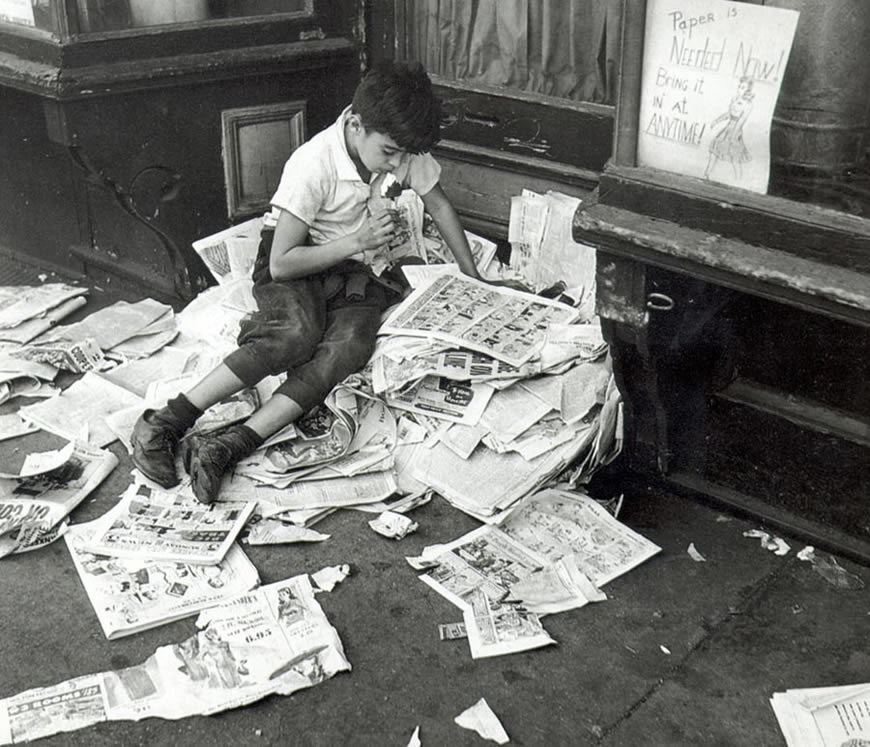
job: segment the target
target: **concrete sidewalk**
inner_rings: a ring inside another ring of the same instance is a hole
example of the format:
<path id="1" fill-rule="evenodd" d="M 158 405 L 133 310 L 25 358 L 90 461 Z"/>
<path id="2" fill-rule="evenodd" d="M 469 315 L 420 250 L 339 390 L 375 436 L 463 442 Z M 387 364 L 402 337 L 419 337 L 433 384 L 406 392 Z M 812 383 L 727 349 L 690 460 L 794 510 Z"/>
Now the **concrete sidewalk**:
<path id="1" fill-rule="evenodd" d="M 341 637 L 353 670 L 289 697 L 275 697 L 212 717 L 105 724 L 41 741 L 57 745 L 405 745 L 419 723 L 423 745 L 483 745 L 482 738 L 453 724 L 453 717 L 484 696 L 516 745 L 784 745 L 768 700 L 775 690 L 870 681 L 870 655 L 865 648 L 870 589 L 841 590 L 795 557 L 804 544 L 788 538 L 793 551 L 781 558 L 741 534 L 758 525 L 679 497 L 628 484 L 620 520 L 661 546 L 663 552 L 605 587 L 608 601 L 545 618 L 543 624 L 559 645 L 527 653 L 473 661 L 465 641 L 439 641 L 437 624 L 461 620 L 458 610 L 417 579 L 404 557 L 418 554 L 426 545 L 453 540 L 478 524 L 438 498 L 412 514 L 421 530 L 398 543 L 371 532 L 366 514 L 343 510 L 315 527 L 333 536 L 322 544 L 244 548 L 266 583 L 344 562 L 352 565 L 353 575 L 319 601 Z M 182 640 L 195 631 L 192 618 L 115 641 L 105 640 L 62 540 L 39 551 L 0 560 L 0 698 L 91 672 L 124 667 L 144 660 L 158 646 Z M 117 442 L 111 448 L 122 460 L 111 476 L 71 515 L 74 523 L 94 519 L 112 506 L 130 479 L 130 460 Z M 61 440 L 39 434 L 25 448 L 53 449 Z M 685 551 L 692 541 L 707 561 L 695 562 Z M 841 558 L 842 567 L 862 577 L 869 571 Z M 102 303 L 95 296 L 85 311 L 91 312 Z"/>

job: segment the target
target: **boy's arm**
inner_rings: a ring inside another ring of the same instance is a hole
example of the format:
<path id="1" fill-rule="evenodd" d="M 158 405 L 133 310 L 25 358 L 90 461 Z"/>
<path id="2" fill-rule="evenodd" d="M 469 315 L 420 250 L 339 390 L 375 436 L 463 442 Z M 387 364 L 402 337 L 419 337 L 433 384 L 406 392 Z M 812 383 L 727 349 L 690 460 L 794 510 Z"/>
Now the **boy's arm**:
<path id="1" fill-rule="evenodd" d="M 421 198 L 426 210 L 433 219 L 463 273 L 477 279 L 482 279 L 476 267 L 462 226 L 455 210 L 443 190 L 440 184 L 436 183 L 434 187 Z"/>
<path id="2" fill-rule="evenodd" d="M 310 228 L 305 222 L 286 210 L 281 210 L 275 230 L 270 256 L 270 273 L 274 280 L 289 280 L 321 272 L 364 250 L 376 248 L 387 242 L 393 236 L 394 226 L 392 217 L 386 212 L 368 218 L 360 229 L 341 238 L 319 245 L 306 244 Z"/>

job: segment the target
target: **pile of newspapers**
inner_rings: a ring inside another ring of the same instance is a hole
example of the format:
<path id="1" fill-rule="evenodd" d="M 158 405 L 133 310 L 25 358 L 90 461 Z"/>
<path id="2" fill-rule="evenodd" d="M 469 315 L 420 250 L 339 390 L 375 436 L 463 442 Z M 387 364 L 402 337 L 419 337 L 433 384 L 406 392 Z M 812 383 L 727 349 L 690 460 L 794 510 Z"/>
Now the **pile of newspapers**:
<path id="1" fill-rule="evenodd" d="M 68 515 L 118 466 L 118 457 L 106 448 L 118 440 L 130 451 L 130 433 L 139 414 L 192 387 L 235 349 L 240 320 L 255 310 L 250 273 L 259 240 L 260 220 L 248 221 L 193 245 L 218 282 L 178 312 L 152 299 L 108 305 L 69 325 L 63 320 L 86 303 L 87 290 L 59 282 L 31 288 L 0 288 L 0 450 L 7 441 L 0 481 L 0 555 L 29 552 L 63 537 L 105 637 L 118 638 L 199 613 L 199 632 L 184 642 L 163 647 L 140 666 L 87 676 L 0 701 L 0 742 L 21 741 L 106 720 L 208 713 L 319 683 L 349 666 L 337 635 L 314 600 L 307 575 L 263 587 L 242 545 L 327 541 L 313 526 L 336 510 L 351 508 L 372 513 L 371 529 L 398 540 L 418 527 L 407 514 L 436 495 L 486 524 L 477 533 L 413 559 L 424 580 L 462 608 L 474 657 L 507 653 L 551 642 L 536 617 L 603 598 L 597 587 L 658 551 L 573 491 L 621 451 L 623 408 L 594 309 L 594 250 L 571 241 L 570 223 L 578 202 L 563 195 L 525 193 L 511 203 L 511 265 L 498 261 L 495 243 L 467 234 L 483 282 L 461 275 L 415 196 L 403 192 L 393 205 L 403 227 L 395 241 L 366 258 L 376 275 L 400 261 L 412 290 L 384 316 L 375 352 L 366 367 L 334 388 L 323 403 L 273 436 L 225 477 L 216 503 L 206 506 L 194 499 L 188 480 L 166 491 L 136 471 L 109 511 L 89 523 L 69 524 Z M 283 378 L 275 375 L 213 406 L 197 421 L 193 432 L 207 433 L 246 419 L 275 392 Z M 579 533 L 569 558 L 551 540 L 565 528 L 552 524 L 528 546 L 523 525 L 544 500 L 557 501 Z M 264 647 L 236 635 L 246 614 L 263 628 Z M 46 706 L 29 720 L 16 722 L 17 703 L 38 701 Z M 78 710 L 49 712 L 53 703 L 79 698 Z M 325 589 L 348 571 L 326 568 Z M 138 695 L 124 688 L 132 680 L 153 683 Z"/>
<path id="2" fill-rule="evenodd" d="M 462 275 L 454 264 L 447 263 L 444 246 L 419 217 L 418 207 L 408 200 L 405 239 L 390 250 L 390 262 L 400 259 L 413 292 L 384 316 L 376 350 L 367 367 L 335 388 L 322 406 L 272 438 L 263 449 L 241 464 L 221 492 L 227 500 L 249 494 L 254 483 L 262 517 L 277 531 L 279 522 L 307 528 L 331 511 L 351 506 L 379 512 L 392 507 L 387 501 L 401 495 L 400 510 L 405 512 L 435 492 L 458 508 L 485 522 L 495 522 L 524 497 L 555 481 L 576 486 L 617 455 L 621 446 L 621 401 L 594 309 L 595 251 L 570 240 L 570 223 L 579 201 L 560 195 L 529 194 L 513 200 L 510 238 L 518 267 L 505 269 L 496 258 L 496 245 L 469 233 L 468 240 L 482 276 L 488 280 L 515 280 L 536 291 L 557 286 L 562 297 L 555 299 Z M 199 243 L 196 247 L 220 284 L 196 299 L 178 318 L 182 332 L 203 338 L 211 351 L 232 349 L 237 320 L 252 308 L 246 275 L 256 248 L 257 220 Z M 267 396 L 280 382 L 276 379 L 257 386 L 259 398 Z M 377 268 L 382 257 L 373 257 L 370 264 Z"/>

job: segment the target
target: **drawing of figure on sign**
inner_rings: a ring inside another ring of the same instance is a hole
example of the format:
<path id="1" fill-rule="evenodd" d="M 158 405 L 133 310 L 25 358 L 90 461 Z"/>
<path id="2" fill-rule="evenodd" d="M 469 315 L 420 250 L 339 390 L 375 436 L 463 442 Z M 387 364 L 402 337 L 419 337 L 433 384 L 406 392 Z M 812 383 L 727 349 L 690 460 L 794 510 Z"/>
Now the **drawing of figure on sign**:
<path id="1" fill-rule="evenodd" d="M 745 76 L 740 78 L 735 96 L 730 101 L 728 109 L 711 122 L 712 129 L 725 121 L 725 126 L 718 132 L 710 143 L 708 161 L 703 177 L 709 179 L 713 170 L 721 160 L 731 164 L 735 180 L 742 178 L 742 165 L 752 160 L 752 156 L 744 143 L 743 129 L 752 109 L 755 95 L 753 91 L 753 80 Z"/>

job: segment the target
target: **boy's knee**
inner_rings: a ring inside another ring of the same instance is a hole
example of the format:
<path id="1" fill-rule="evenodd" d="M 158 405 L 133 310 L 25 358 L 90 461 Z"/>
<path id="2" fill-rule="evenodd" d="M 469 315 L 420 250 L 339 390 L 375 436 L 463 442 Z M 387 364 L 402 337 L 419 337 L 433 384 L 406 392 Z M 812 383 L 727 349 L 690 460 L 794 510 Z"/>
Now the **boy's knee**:
<path id="1" fill-rule="evenodd" d="M 271 319 L 253 319 L 249 322 L 243 321 L 240 330 L 239 345 L 248 347 L 270 374 L 278 374 L 310 358 L 313 354 L 320 340 L 321 330 L 301 320 Z"/>
<path id="2" fill-rule="evenodd" d="M 327 366 L 333 371 L 342 371 L 346 375 L 360 370 L 366 365 L 374 350 L 374 340 L 361 337 L 349 337 L 342 340 L 335 340 L 321 347 L 325 352 Z"/>

